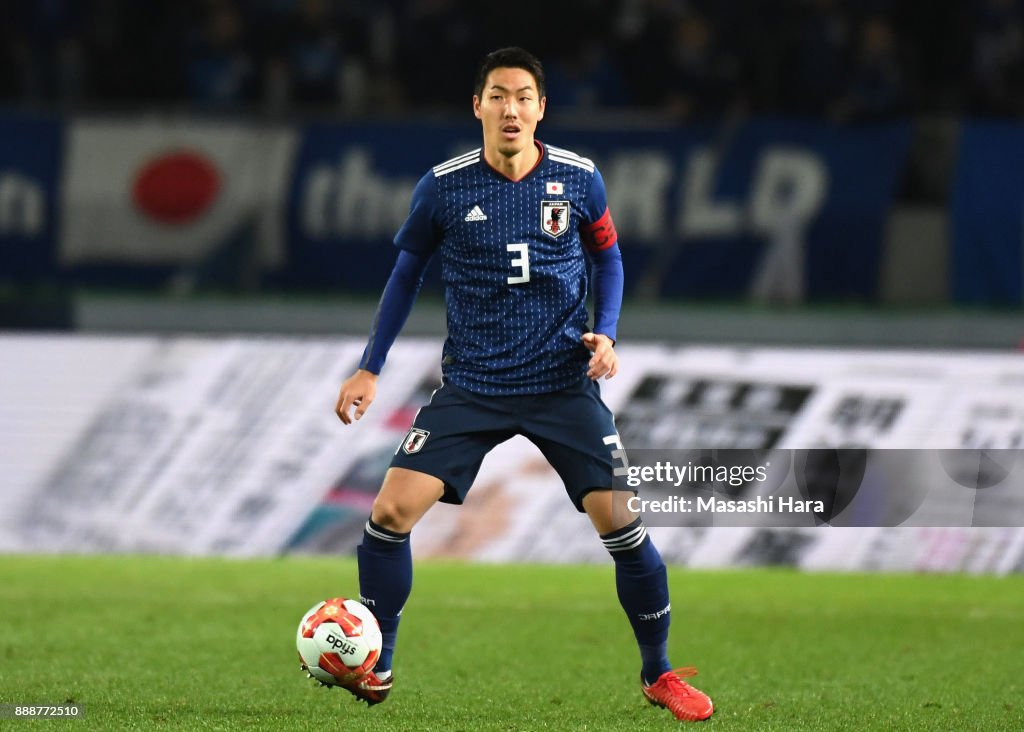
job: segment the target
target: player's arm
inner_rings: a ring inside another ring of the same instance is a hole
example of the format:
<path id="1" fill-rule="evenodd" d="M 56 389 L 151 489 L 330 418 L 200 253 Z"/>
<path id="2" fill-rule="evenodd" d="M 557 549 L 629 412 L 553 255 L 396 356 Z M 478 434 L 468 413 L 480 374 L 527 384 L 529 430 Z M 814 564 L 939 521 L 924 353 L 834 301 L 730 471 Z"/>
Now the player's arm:
<path id="1" fill-rule="evenodd" d="M 592 285 L 594 292 L 595 312 L 593 333 L 583 334 L 583 342 L 592 353 L 588 373 L 590 379 L 611 378 L 618 372 L 618 359 L 614 349 L 617 336 L 617 323 L 621 307 L 624 279 L 621 252 L 618 246 L 617 234 L 608 207 L 604 184 L 599 172 L 595 170 L 594 180 L 586 205 L 586 212 L 591 220 L 580 227 L 581 239 L 592 263 Z"/>
<path id="2" fill-rule="evenodd" d="M 349 410 L 355 406 L 354 418 L 359 420 L 369 407 L 375 396 L 377 379 L 390 349 L 408 318 L 423 280 L 423 276 L 430 259 L 430 255 L 418 255 L 405 251 L 401 251 L 386 285 L 376 312 L 368 341 L 357 371 L 342 384 L 335 410 L 343 423 L 350 424 L 352 420 Z"/>
<path id="3" fill-rule="evenodd" d="M 344 424 L 352 424 L 353 416 L 350 412 L 354 406 L 354 419 L 358 420 L 363 416 L 375 398 L 377 378 L 383 367 L 390 349 L 408 318 L 422 283 L 424 273 L 438 241 L 438 231 L 435 225 L 434 208 L 436 193 L 433 176 L 429 172 L 417 186 L 414 192 L 409 216 L 394 240 L 400 251 L 377 308 L 367 343 L 357 371 L 342 383 L 336 405 L 335 412 Z"/>

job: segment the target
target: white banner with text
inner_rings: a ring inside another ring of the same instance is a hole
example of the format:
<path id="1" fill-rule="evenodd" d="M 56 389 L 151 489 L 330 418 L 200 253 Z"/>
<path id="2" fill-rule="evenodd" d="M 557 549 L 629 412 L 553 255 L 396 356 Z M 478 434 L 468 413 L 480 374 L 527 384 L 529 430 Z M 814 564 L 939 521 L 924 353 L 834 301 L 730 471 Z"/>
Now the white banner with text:
<path id="1" fill-rule="evenodd" d="M 667 562 L 696 567 L 780 565 L 809 569 L 1024 572 L 1024 461 L 1015 458 L 1024 445 L 1024 360 L 1017 354 L 717 348 L 627 344 L 620 347 L 621 372 L 601 385 L 633 466 L 639 499 L 703 507 L 700 519 L 684 511 L 645 513 L 652 534 Z M 0 335 L 5 377 L 0 383 L 0 460 L 5 488 L 0 493 L 0 552 L 138 552 L 192 555 L 262 556 L 286 553 L 351 554 L 391 457 L 439 381 L 440 342 L 406 339 L 395 345 L 380 381 L 377 398 L 364 420 L 345 428 L 332 413 L 339 383 L 354 369 L 364 345 L 360 339 L 121 337 Z M 413 545 L 417 558 L 448 557 L 483 561 L 598 562 L 607 558 L 586 517 L 576 511 L 541 453 L 524 438 L 513 438 L 488 455 L 464 506 L 436 505 L 416 528 Z M 737 485 L 706 480 L 676 495 L 678 471 L 708 464 L 754 470 Z M 858 480 L 852 493 L 841 485 L 825 497 L 807 488 L 807 476 L 852 464 Z M 796 517 L 793 501 L 807 502 L 807 511 Z"/>

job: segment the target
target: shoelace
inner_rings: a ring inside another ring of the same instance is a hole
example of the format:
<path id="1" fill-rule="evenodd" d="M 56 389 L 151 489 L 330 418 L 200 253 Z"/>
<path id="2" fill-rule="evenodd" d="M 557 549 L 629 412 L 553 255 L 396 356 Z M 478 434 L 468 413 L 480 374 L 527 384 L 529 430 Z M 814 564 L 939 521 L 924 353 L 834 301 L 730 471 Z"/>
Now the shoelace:
<path id="1" fill-rule="evenodd" d="M 696 676 L 698 672 L 695 667 L 683 667 L 672 670 L 671 675 L 664 678 L 667 685 L 677 692 L 689 697 L 694 688 L 681 679 Z"/>

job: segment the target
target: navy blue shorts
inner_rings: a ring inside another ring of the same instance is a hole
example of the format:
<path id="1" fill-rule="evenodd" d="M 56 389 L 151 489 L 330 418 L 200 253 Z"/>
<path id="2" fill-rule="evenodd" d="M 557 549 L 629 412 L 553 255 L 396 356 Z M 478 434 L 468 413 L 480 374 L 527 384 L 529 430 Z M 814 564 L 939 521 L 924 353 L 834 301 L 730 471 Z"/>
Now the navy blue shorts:
<path id="1" fill-rule="evenodd" d="M 432 475 L 444 481 L 443 502 L 461 504 L 473 483 L 485 455 L 497 445 L 517 435 L 523 435 L 536 445 L 561 478 L 569 496 L 578 510 L 583 512 L 582 499 L 593 489 L 611 489 L 614 468 L 623 463 L 611 453 L 621 448 L 612 413 L 601 400 L 599 384 L 584 376 L 577 385 L 554 393 L 519 396 L 485 396 L 445 383 L 433 395 L 429 403 L 420 409 L 410 430 L 396 452 L 391 465 Z"/>

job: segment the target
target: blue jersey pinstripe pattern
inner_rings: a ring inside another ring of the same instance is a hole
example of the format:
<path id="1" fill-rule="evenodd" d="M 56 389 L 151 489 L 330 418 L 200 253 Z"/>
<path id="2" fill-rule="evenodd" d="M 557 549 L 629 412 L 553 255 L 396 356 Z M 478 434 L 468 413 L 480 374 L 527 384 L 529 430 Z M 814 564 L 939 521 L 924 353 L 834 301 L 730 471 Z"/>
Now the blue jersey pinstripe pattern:
<path id="1" fill-rule="evenodd" d="M 578 382 L 585 374 L 590 354 L 580 341 L 590 321 L 586 305 L 588 289 L 587 263 L 578 228 L 601 217 L 607 208 L 603 181 L 591 161 L 561 149 L 541 146 L 542 156 L 537 166 L 519 181 L 511 181 L 487 165 L 478 149 L 435 167 L 422 178 L 414 192 L 410 215 L 394 240 L 398 247 L 419 254 L 440 252 L 449 332 L 444 347 L 442 370 L 446 380 L 469 391 L 491 395 L 535 394 L 556 391 Z M 542 226 L 542 204 L 546 201 L 568 201 L 563 233 L 554 236 Z M 513 261 L 522 256 L 522 246 L 509 251 L 508 245 L 525 245 L 529 281 L 509 284 L 509 278 L 525 276 L 524 266 Z"/>

